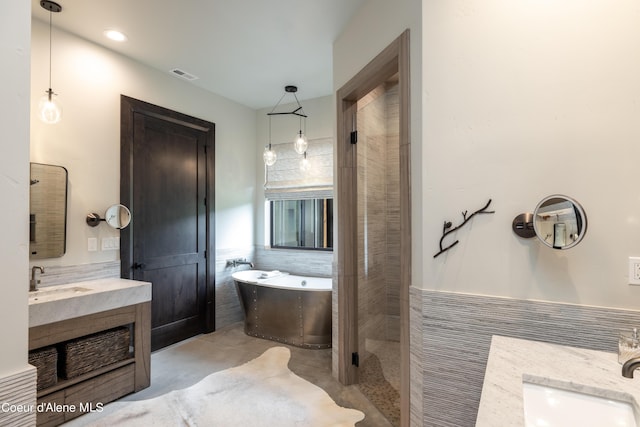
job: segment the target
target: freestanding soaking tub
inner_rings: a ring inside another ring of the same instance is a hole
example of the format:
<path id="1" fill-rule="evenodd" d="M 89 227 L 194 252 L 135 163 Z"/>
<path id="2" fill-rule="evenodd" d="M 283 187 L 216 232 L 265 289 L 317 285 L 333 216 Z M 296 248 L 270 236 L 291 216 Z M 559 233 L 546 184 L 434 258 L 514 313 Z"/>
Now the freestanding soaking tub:
<path id="1" fill-rule="evenodd" d="M 331 316 L 332 284 L 329 278 L 308 277 L 256 270 L 246 270 L 232 274 L 245 316 L 244 331 L 248 335 L 271 340 L 305 348 L 321 349 L 331 347 Z"/>

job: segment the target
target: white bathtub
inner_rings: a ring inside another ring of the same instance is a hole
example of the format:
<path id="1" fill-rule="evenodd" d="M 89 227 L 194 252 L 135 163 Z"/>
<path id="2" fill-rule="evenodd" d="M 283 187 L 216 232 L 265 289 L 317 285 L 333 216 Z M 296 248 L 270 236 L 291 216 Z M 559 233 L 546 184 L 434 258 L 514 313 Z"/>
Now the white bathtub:
<path id="1" fill-rule="evenodd" d="M 332 280 L 328 278 L 308 277 L 283 273 L 275 275 L 271 272 L 259 270 L 246 270 L 232 274 L 245 316 L 245 333 L 249 335 L 306 348 L 331 348 L 331 302 Z M 261 278 L 266 274 L 273 277 Z"/>
<path id="2" fill-rule="evenodd" d="M 276 273 L 262 270 L 246 270 L 233 273 L 232 276 L 235 281 L 253 284 L 257 284 L 268 287 L 284 289 L 296 289 L 308 291 L 331 291 L 332 287 L 332 280 L 329 278 L 311 277 L 295 275 L 291 275 L 285 272 Z M 266 278 L 260 278 L 264 274 L 273 276 Z"/>

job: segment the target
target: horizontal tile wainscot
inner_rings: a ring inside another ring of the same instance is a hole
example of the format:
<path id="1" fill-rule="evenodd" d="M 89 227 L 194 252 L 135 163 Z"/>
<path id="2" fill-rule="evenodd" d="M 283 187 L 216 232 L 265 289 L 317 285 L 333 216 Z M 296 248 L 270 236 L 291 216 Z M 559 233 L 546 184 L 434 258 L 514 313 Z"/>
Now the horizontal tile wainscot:
<path id="1" fill-rule="evenodd" d="M 640 311 L 516 299 L 418 289 L 411 287 L 411 326 L 412 390 L 411 405 L 412 425 L 429 426 L 475 426 L 492 336 L 497 335 L 614 353 L 617 352 L 618 333 L 640 325 Z"/>
<path id="2" fill-rule="evenodd" d="M 69 379 L 59 379 L 55 385 L 38 390 L 38 405 L 37 422 L 38 426 L 55 426 L 92 410 L 98 410 L 105 404 L 128 394 L 144 389 L 150 385 L 150 324 L 151 302 L 136 304 L 38 326 L 30 327 L 29 332 L 29 350 L 45 348 L 127 325 L 133 336 L 133 355 L 125 359 L 74 377 Z"/>

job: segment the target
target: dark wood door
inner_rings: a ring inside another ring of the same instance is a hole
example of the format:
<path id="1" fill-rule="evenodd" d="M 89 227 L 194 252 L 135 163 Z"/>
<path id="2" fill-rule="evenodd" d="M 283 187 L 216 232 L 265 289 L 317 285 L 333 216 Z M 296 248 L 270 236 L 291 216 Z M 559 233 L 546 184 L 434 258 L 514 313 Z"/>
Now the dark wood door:
<path id="1" fill-rule="evenodd" d="M 123 277 L 152 282 L 152 351 L 200 333 L 213 330 L 213 269 L 209 268 L 207 257 L 212 240 L 213 216 L 209 194 L 213 189 L 212 157 L 214 124 L 141 102 L 123 96 L 123 151 L 122 191 L 127 187 L 125 204 L 131 208 L 133 220 L 130 227 L 123 229 L 121 251 Z"/>

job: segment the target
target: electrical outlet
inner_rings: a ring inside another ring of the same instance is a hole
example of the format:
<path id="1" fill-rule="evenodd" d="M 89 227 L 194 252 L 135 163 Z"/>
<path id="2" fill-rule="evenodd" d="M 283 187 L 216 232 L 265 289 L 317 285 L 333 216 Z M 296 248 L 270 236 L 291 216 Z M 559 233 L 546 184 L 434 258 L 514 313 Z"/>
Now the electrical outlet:
<path id="1" fill-rule="evenodd" d="M 640 285 L 640 257 L 629 257 L 628 280 L 630 285 Z"/>

